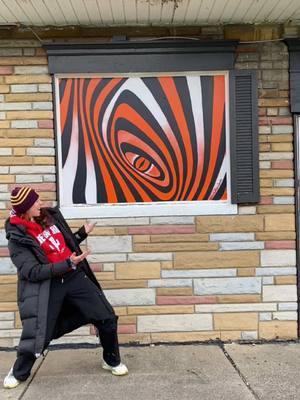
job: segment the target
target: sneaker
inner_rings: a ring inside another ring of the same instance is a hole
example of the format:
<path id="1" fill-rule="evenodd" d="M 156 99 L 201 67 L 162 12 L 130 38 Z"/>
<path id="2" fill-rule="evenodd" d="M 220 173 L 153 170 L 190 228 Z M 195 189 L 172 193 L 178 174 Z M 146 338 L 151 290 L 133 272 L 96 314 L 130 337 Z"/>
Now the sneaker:
<path id="1" fill-rule="evenodd" d="M 9 372 L 5 378 L 3 384 L 4 388 L 11 389 L 17 387 L 20 383 L 20 381 L 15 378 L 13 374 L 13 368 L 11 368 Z"/>
<path id="2" fill-rule="evenodd" d="M 102 368 L 106 370 L 110 370 L 113 375 L 120 376 L 128 374 L 128 369 L 125 364 L 121 363 L 119 365 L 115 366 L 111 366 L 109 365 L 103 360 Z"/>

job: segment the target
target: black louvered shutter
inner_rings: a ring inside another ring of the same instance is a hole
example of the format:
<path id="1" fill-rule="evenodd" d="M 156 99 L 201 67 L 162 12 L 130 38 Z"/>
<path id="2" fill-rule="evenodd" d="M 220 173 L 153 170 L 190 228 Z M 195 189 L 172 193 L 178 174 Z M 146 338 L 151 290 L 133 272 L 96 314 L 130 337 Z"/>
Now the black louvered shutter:
<path id="1" fill-rule="evenodd" d="M 290 107 L 292 113 L 300 113 L 300 38 L 296 39 L 286 39 L 285 41 L 288 46 L 289 50 L 289 60 L 290 66 L 289 64 L 290 80 Z"/>
<path id="2" fill-rule="evenodd" d="M 291 112 L 299 113 L 300 111 L 300 71 L 296 72 L 290 72 L 290 102 Z"/>
<path id="3" fill-rule="evenodd" d="M 230 72 L 230 138 L 231 180 L 231 193 L 232 203 L 249 203 L 258 202 L 259 198 L 259 174 L 258 151 L 258 128 L 257 105 L 257 80 L 255 71 L 237 70 Z"/>

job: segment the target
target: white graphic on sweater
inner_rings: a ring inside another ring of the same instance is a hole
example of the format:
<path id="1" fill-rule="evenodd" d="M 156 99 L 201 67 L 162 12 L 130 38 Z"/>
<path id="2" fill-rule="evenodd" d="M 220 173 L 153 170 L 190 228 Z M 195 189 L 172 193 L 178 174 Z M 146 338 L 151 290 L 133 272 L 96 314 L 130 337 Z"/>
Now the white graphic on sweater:
<path id="1" fill-rule="evenodd" d="M 52 250 L 57 252 L 59 253 L 65 250 L 60 248 L 61 244 L 58 240 L 51 236 L 61 232 L 59 230 L 55 225 L 53 225 L 48 228 L 50 229 L 46 229 L 41 233 L 37 236 L 37 238 L 40 244 L 41 245 L 46 242 L 47 239 L 51 244 L 49 244 L 49 246 Z"/>

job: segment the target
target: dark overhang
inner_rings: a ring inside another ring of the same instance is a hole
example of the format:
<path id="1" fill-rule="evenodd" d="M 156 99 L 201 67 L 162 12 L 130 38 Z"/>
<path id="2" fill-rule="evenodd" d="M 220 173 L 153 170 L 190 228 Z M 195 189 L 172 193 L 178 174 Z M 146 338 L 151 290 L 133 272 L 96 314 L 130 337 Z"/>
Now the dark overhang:
<path id="1" fill-rule="evenodd" d="M 236 49 L 239 41 L 204 41 L 187 39 L 183 40 L 152 40 L 134 41 L 121 40 L 116 42 L 112 41 L 108 43 L 50 43 L 42 45 L 46 50 L 49 60 L 49 72 L 53 74 L 76 73 L 113 73 L 183 71 L 230 70 L 234 68 Z"/>

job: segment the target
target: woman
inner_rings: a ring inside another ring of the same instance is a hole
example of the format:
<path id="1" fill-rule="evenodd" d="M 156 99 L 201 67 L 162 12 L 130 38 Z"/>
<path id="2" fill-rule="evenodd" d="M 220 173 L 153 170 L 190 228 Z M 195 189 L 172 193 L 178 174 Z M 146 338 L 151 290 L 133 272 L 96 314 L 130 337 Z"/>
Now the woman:
<path id="1" fill-rule="evenodd" d="M 93 229 L 94 224 L 86 224 L 73 234 L 58 208 L 42 208 L 42 203 L 37 193 L 31 187 L 16 187 L 11 194 L 12 212 L 5 226 L 10 256 L 17 269 L 18 277 L 18 305 L 23 328 L 17 353 L 17 358 L 13 366 L 4 380 L 4 388 L 13 388 L 28 378 L 36 358 L 40 356 L 49 344 L 51 340 L 59 337 L 83 325 L 90 323 L 94 324 L 98 332 L 103 351 L 103 368 L 109 370 L 115 375 L 125 375 L 128 371 L 127 367 L 121 363 L 117 334 L 117 317 L 97 281 L 86 260 L 89 251 L 81 252 L 79 245 Z"/>

